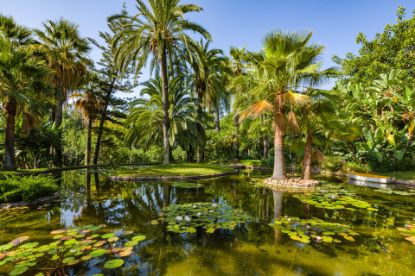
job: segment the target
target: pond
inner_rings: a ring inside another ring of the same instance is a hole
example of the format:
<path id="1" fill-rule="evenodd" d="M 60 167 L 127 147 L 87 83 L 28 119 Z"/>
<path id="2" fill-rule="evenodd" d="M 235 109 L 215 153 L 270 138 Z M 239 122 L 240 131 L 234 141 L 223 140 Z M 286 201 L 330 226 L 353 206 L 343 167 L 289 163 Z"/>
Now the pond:
<path id="1" fill-rule="evenodd" d="M 38 241 L 40 246 L 56 241 L 61 236 L 52 236 L 62 231 L 57 229 L 100 225 L 116 233 L 133 233 L 141 239 L 132 245 L 120 264 L 107 261 L 114 258 L 114 251 L 84 261 L 74 262 L 66 270 L 69 275 L 92 275 L 101 273 L 107 275 L 333 275 L 413 275 L 415 266 L 415 247 L 411 227 L 415 220 L 414 190 L 378 190 L 327 181 L 315 190 L 304 194 L 270 190 L 259 185 L 261 175 L 242 175 L 189 183 L 144 183 L 112 182 L 107 180 L 107 171 L 89 174 L 84 171 L 63 172 L 62 185 L 67 190 L 61 200 L 36 207 L 0 211 L 0 245 L 5 244 L 18 237 L 29 236 L 29 242 Z M 55 264 L 39 263 L 25 270 L 26 275 L 52 271 Z M 0 275 L 12 271 L 11 264 L 0 267 Z M 107 233 L 106 237 L 120 243 L 119 238 Z"/>

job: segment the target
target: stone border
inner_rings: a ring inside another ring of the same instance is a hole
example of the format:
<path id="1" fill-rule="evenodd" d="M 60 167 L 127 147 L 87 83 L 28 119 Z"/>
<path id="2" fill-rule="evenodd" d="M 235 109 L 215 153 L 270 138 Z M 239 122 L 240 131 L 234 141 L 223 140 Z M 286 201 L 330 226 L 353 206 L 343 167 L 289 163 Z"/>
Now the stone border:
<path id="1" fill-rule="evenodd" d="M 191 175 L 186 176 L 184 175 L 161 176 L 108 176 L 108 179 L 112 181 L 131 181 L 135 182 L 150 181 L 173 181 L 178 180 L 176 181 L 191 180 L 197 180 L 215 178 L 227 176 L 234 175 L 238 174 L 240 172 L 238 170 L 234 170 L 236 171 L 216 174 Z"/>

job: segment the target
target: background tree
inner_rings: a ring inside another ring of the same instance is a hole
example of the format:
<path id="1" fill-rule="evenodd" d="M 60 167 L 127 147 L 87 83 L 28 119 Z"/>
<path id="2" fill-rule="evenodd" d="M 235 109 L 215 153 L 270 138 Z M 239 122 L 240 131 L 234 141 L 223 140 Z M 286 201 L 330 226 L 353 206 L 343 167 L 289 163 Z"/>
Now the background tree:
<path id="1" fill-rule="evenodd" d="M 121 26 L 114 41 L 115 44 L 119 43 L 116 57 L 119 62 L 121 68 L 123 68 L 129 63 L 133 63 L 138 74 L 143 67 L 152 55 L 151 67 L 159 69 L 162 83 L 163 93 L 162 97 L 163 105 L 163 141 L 164 155 L 163 162 L 167 164 L 170 162 L 170 146 L 169 142 L 170 130 L 170 120 L 168 111 L 170 106 L 169 99 L 169 77 L 168 75 L 169 67 L 174 64 L 173 60 L 179 60 L 178 56 L 184 49 L 189 50 L 189 44 L 193 43 L 192 38 L 188 36 L 187 31 L 193 31 L 198 33 L 209 39 L 211 35 L 201 26 L 188 20 L 184 17 L 187 13 L 194 12 L 198 12 L 202 10 L 199 6 L 192 4 L 183 4 L 178 0 L 148 0 L 148 7 L 142 0 L 136 0 L 137 4 L 138 13 L 132 16 L 122 14 L 112 17 L 112 20 L 124 19 L 127 23 Z"/>
<path id="2" fill-rule="evenodd" d="M 35 52 L 31 35 L 31 31 L 17 24 L 12 18 L 4 16 L 0 16 L 0 94 L 3 108 L 6 118 L 5 138 L 4 142 L 5 146 L 5 152 L 3 168 L 9 170 L 16 169 L 15 158 L 15 150 L 14 148 L 15 138 L 16 116 L 19 110 L 23 109 L 25 104 L 36 100 L 36 93 L 42 93 L 44 77 L 49 73 L 40 55 Z"/>
<path id="3" fill-rule="evenodd" d="M 415 78 L 415 74 L 414 70 L 415 66 L 414 53 L 413 46 L 414 42 L 413 27 L 415 23 L 415 16 L 405 20 L 405 8 L 399 7 L 397 15 L 397 24 L 387 25 L 382 33 L 377 33 L 372 41 L 368 40 L 362 32 L 357 36 L 356 41 L 361 47 L 357 56 L 349 52 L 343 60 L 335 55 L 334 60 L 342 67 L 345 78 L 350 80 L 353 85 L 359 84 L 364 85 L 368 85 L 378 78 L 380 74 L 389 72 L 394 69 L 400 69 L 405 71 L 401 78 L 407 78 L 412 82 Z"/>
<path id="4" fill-rule="evenodd" d="M 60 128 L 62 124 L 63 114 L 63 105 L 67 99 L 68 95 L 73 91 L 80 88 L 85 81 L 85 76 L 87 71 L 87 67 L 91 62 L 87 56 L 90 49 L 88 41 L 80 36 L 78 26 L 64 19 L 55 21 L 49 20 L 43 24 L 43 30 L 37 29 L 35 32 L 39 41 L 42 50 L 47 57 L 47 63 L 49 67 L 53 72 L 50 77 L 50 82 L 54 89 L 55 93 L 56 104 L 52 113 L 54 124 L 56 128 Z M 56 157 L 55 166 L 62 167 L 62 142 L 60 141 L 55 148 Z"/>

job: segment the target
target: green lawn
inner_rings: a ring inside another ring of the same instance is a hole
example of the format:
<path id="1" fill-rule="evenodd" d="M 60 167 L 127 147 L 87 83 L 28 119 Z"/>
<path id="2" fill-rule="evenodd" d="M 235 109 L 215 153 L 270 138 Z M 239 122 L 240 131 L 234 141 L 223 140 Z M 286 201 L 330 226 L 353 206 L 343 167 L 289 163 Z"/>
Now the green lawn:
<path id="1" fill-rule="evenodd" d="M 379 173 L 377 174 L 382 175 L 392 177 L 399 179 L 406 180 L 415 180 L 415 171 L 398 171 L 394 172 L 385 172 Z"/>
<path id="2" fill-rule="evenodd" d="M 154 166 L 146 166 L 135 169 L 126 169 L 116 170 L 116 175 L 121 176 L 189 176 L 207 174 L 218 174 L 228 172 L 232 172 L 233 168 L 221 165 L 207 164 L 181 163 L 183 164 L 158 165 Z"/>
<path id="3" fill-rule="evenodd" d="M 249 166 L 262 166 L 262 162 L 261 160 L 257 160 L 253 159 L 252 160 L 248 159 L 244 160 L 240 160 L 239 164 L 240 162 L 242 165 Z"/>

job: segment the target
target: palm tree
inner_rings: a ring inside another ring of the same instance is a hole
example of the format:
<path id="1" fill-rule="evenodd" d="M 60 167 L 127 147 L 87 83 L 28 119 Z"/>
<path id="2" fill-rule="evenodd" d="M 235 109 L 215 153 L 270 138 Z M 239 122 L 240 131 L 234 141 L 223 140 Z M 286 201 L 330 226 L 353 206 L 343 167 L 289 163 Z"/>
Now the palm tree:
<path id="1" fill-rule="evenodd" d="M 138 75 L 141 70 L 152 55 L 151 68 L 160 69 L 162 86 L 163 122 L 162 126 L 163 132 L 163 141 L 164 155 L 163 162 L 167 164 L 171 161 L 169 155 L 170 149 L 169 139 L 170 133 L 170 120 L 168 111 L 170 106 L 169 99 L 169 78 L 168 74 L 169 68 L 173 66 L 172 60 L 180 60 L 178 57 L 184 49 L 189 50 L 189 46 L 193 41 L 186 32 L 191 31 L 198 33 L 208 39 L 210 38 L 210 34 L 201 26 L 184 18 L 185 14 L 192 12 L 200 12 L 202 8 L 193 4 L 183 4 L 178 0 L 149 0 L 147 5 L 141 0 L 136 0 L 138 12 L 136 15 L 130 16 L 122 14 L 112 17 L 111 20 L 116 20 L 123 17 L 128 23 L 123 25 L 115 39 L 114 44 L 119 44 L 116 57 L 122 69 L 129 63 L 133 63 Z"/>
<path id="2" fill-rule="evenodd" d="M 223 51 L 219 49 L 209 49 L 209 40 L 204 43 L 201 41 L 194 45 L 191 58 L 189 63 L 192 67 L 193 84 L 196 92 L 196 96 L 201 104 L 199 107 L 200 112 L 204 106 L 215 111 L 215 121 L 216 131 L 220 130 L 220 113 L 222 106 L 229 111 L 230 100 L 230 96 L 226 88 L 226 73 L 230 73 L 227 66 L 227 60 L 223 54 Z"/>
<path id="3" fill-rule="evenodd" d="M 89 87 L 81 94 L 72 95 L 78 98 L 75 102 L 75 109 L 79 110 L 87 127 L 87 141 L 86 146 L 85 165 L 90 165 L 92 149 L 92 131 L 93 123 L 97 116 L 98 112 L 100 108 L 100 104 L 96 97 L 94 89 L 95 88 L 92 82 Z"/>
<path id="4" fill-rule="evenodd" d="M 266 37 L 264 43 L 263 51 L 258 54 L 249 54 L 250 58 L 250 64 L 245 74 L 235 78 L 232 82 L 231 86 L 238 91 L 239 97 L 244 99 L 244 109 L 241 113 L 241 117 L 254 116 L 259 116 L 267 111 L 273 115 L 274 137 L 274 167 L 272 179 L 286 179 L 284 153 L 284 135 L 288 126 L 294 126 L 298 124 L 294 113 L 291 109 L 296 106 L 300 106 L 309 102 L 309 97 L 300 92 L 302 85 L 311 85 L 313 76 L 318 73 L 321 65 L 318 60 L 323 50 L 322 46 L 308 44 L 311 37 L 311 33 L 306 34 L 294 33 L 284 33 L 279 31 L 269 33 Z"/>
<path id="5" fill-rule="evenodd" d="M 35 91 L 38 89 L 43 89 L 42 85 L 45 77 L 48 72 L 44 62 L 34 50 L 31 35 L 31 31 L 19 25 L 10 17 L 0 16 L 0 94 L 3 108 L 6 118 L 5 141 L 5 152 L 3 168 L 8 170 L 12 170 L 16 168 L 15 161 L 15 152 L 14 148 L 15 138 L 15 130 L 16 116 L 19 109 L 23 109 L 24 104 L 35 100 Z"/>
<path id="6" fill-rule="evenodd" d="M 310 97 L 310 102 L 305 106 L 299 110 L 298 120 L 305 138 L 305 142 L 302 177 L 304 180 L 308 180 L 312 179 L 312 166 L 313 156 L 322 157 L 321 152 L 314 149 L 313 147 L 316 137 L 326 140 L 333 136 L 333 132 L 340 132 L 340 125 L 338 119 L 333 116 L 335 112 L 334 103 L 336 96 L 331 94 L 330 91 L 326 91 L 315 89 L 310 89 L 309 93 L 307 93 Z"/>
<path id="7" fill-rule="evenodd" d="M 129 126 L 126 141 L 128 146 L 140 145 L 146 147 L 155 144 L 161 145 L 163 141 L 163 132 L 161 131 L 164 117 L 163 113 L 162 90 L 162 83 L 160 78 L 156 78 L 145 82 L 142 84 L 144 87 L 141 92 L 142 97 L 135 100 L 130 104 L 132 106 L 126 121 Z M 197 103 L 189 95 L 189 91 L 182 79 L 178 78 L 170 79 L 170 90 L 171 92 L 169 101 L 170 103 L 169 114 L 171 129 L 169 143 L 173 144 L 178 143 L 185 149 L 187 142 L 191 143 L 195 141 L 196 129 L 195 131 Z"/>
<path id="8" fill-rule="evenodd" d="M 56 21 L 49 20 L 43 24 L 43 31 L 38 29 L 34 31 L 40 43 L 40 47 L 47 57 L 47 62 L 49 67 L 53 72 L 49 81 L 55 90 L 56 105 L 54 111 L 53 121 L 56 128 L 60 128 L 62 123 L 63 113 L 63 105 L 67 99 L 68 95 L 73 91 L 81 87 L 85 81 L 85 77 L 87 70 L 87 66 L 92 63 L 87 56 L 90 49 L 87 39 L 81 37 L 79 33 L 78 26 L 64 19 Z M 55 149 L 56 153 L 55 165 L 59 167 L 62 166 L 62 144 L 61 140 Z"/>

